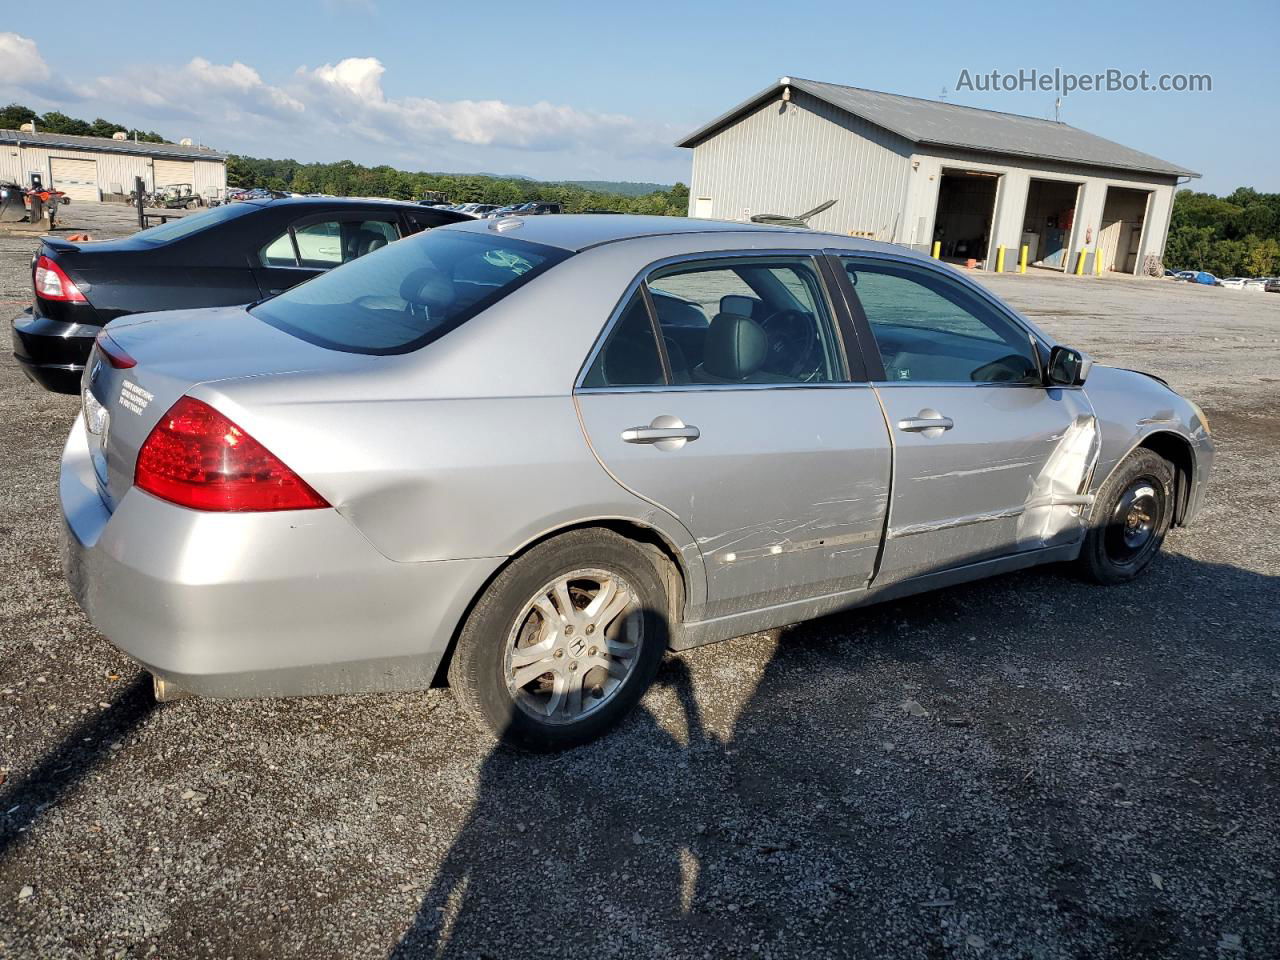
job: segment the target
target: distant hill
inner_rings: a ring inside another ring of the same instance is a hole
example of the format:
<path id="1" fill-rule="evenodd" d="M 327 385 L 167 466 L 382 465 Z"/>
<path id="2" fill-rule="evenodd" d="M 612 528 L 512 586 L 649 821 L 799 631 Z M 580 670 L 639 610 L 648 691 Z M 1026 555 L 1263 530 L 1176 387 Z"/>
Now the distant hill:
<path id="1" fill-rule="evenodd" d="M 587 190 L 635 197 L 648 195 L 654 193 L 669 191 L 674 185 L 642 182 L 618 181 L 569 180 L 556 182 L 579 187 Z"/>

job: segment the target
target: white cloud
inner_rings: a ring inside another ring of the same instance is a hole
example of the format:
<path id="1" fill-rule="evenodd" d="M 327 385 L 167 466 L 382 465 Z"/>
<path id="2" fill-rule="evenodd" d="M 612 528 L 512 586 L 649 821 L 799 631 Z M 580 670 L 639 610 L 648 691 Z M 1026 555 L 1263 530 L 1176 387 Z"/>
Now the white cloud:
<path id="1" fill-rule="evenodd" d="M 415 169 L 473 169 L 557 177 L 612 178 L 627 176 L 649 179 L 684 176 L 687 160 L 670 146 L 676 131 L 629 117 L 543 101 L 521 105 L 500 100 L 445 100 L 422 96 L 388 97 L 382 87 L 386 67 L 376 57 L 351 57 L 313 68 L 301 67 L 279 84 L 268 83 L 254 67 L 238 61 L 219 65 L 199 56 L 180 66 L 157 63 L 138 66 L 73 87 L 46 64 L 34 41 L 16 34 L 0 32 L 0 90 L 30 91 L 58 108 L 60 98 L 86 99 L 86 109 L 176 137 L 193 136 L 229 151 L 283 157 L 399 164 Z"/>
<path id="2" fill-rule="evenodd" d="M 4 64 L 4 80 L 16 87 L 46 84 L 51 75 L 51 71 L 39 52 L 35 41 L 11 32 L 0 32 L 0 63 Z"/>
<path id="3" fill-rule="evenodd" d="M 57 79 L 41 54 L 35 41 L 12 32 L 0 32 L 0 94 L 12 96 L 25 94 L 54 99 L 81 99 L 85 93 L 82 89 Z"/>
<path id="4" fill-rule="evenodd" d="M 601 113 L 543 101 L 525 105 L 496 100 L 467 100 L 445 101 L 422 97 L 387 98 L 382 88 L 383 64 L 376 58 L 350 58 L 313 69 L 300 68 L 296 75 L 303 97 L 313 109 L 326 108 L 367 135 L 380 139 L 407 138 L 409 142 L 424 145 L 446 141 L 477 146 L 493 146 L 542 151 L 583 147 L 594 150 L 605 143 L 624 151 L 645 151 L 670 146 L 670 132 L 623 115 Z"/>

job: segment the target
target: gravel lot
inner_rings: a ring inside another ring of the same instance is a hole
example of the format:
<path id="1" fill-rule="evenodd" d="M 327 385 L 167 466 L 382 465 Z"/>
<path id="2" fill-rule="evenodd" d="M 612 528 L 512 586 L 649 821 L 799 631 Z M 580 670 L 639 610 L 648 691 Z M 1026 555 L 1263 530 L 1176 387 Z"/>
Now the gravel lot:
<path id="1" fill-rule="evenodd" d="M 57 547 L 56 464 L 76 402 L 31 387 L 4 349 L 0 376 L 0 957 L 561 957 L 1280 957 L 1280 651 L 1280 555 L 1274 511 L 1280 495 L 1276 402 L 1280 371 L 1280 297 L 1146 281 L 1041 275 L 993 277 L 990 285 L 1057 335 L 1105 361 L 1157 372 L 1206 406 L 1220 454 L 1209 506 L 1197 527 L 1173 533 L 1153 570 L 1136 584 L 1104 590 L 1052 569 L 1020 574 L 671 656 L 642 711 L 606 741 L 554 758 L 492 752 L 443 690 L 391 696 L 245 702 L 151 702 L 148 680 L 87 624 L 62 584 Z M 0 303 L 14 314 L 28 301 L 31 239 L 0 236 Z"/>

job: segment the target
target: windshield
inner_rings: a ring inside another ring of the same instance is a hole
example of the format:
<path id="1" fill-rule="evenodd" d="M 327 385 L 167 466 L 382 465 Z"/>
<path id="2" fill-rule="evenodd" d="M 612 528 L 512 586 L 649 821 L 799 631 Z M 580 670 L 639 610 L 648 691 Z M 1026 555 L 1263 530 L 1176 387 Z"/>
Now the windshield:
<path id="1" fill-rule="evenodd" d="M 570 254 L 564 250 L 488 234 L 438 229 L 407 238 L 318 276 L 250 309 L 254 316 L 294 336 L 329 349 L 372 354 L 406 353 L 428 344 L 489 307 Z"/>
<path id="2" fill-rule="evenodd" d="M 155 244 L 167 243 L 198 232 L 220 223 L 259 209 L 256 205 L 248 203 L 232 203 L 210 208 L 194 214 L 186 215 L 163 224 L 140 231 L 132 236 L 136 239 Z"/>

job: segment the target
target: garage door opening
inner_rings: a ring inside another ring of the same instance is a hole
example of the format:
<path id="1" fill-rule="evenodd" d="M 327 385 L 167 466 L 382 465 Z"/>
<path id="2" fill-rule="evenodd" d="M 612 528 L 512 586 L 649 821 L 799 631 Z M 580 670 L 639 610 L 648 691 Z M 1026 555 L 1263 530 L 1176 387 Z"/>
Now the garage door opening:
<path id="1" fill-rule="evenodd" d="M 100 199 L 97 181 L 97 172 L 96 161 L 71 158 L 53 157 L 50 161 L 50 173 L 52 186 L 56 189 L 64 192 L 71 201 L 77 203 L 96 203 Z"/>
<path id="2" fill-rule="evenodd" d="M 171 186 L 194 186 L 195 176 L 195 163 L 190 161 L 177 161 L 156 159 L 154 163 L 154 184 L 156 189 Z"/>
<path id="3" fill-rule="evenodd" d="M 1108 187 L 1106 195 L 1096 254 L 1101 258 L 1102 270 L 1132 274 L 1138 272 L 1143 229 L 1151 192 L 1126 188 Z"/>
<path id="4" fill-rule="evenodd" d="M 1027 262 L 1033 266 L 1062 271 L 1067 268 L 1067 250 L 1074 221 L 1080 188 L 1080 184 L 1031 178 L 1023 220 L 1023 230 L 1020 243 L 1028 248 Z"/>
<path id="5" fill-rule="evenodd" d="M 940 255 L 945 261 L 962 264 L 973 259 L 978 267 L 984 267 L 990 243 L 999 176 L 976 171 L 944 170 L 941 177 L 935 214 L 933 240 L 940 243 Z"/>

